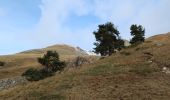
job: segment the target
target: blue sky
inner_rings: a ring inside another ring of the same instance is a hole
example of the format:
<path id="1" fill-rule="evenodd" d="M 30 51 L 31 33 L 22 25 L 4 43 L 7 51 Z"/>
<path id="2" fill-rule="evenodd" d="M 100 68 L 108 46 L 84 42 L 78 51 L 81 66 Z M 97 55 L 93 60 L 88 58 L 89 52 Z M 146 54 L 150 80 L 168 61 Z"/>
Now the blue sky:
<path id="1" fill-rule="evenodd" d="M 170 15 L 169 11 L 170 7 L 170 0 L 0 0 L 0 43 L 1 47 L 0 51 L 0 55 L 10 54 L 18 52 L 25 50 L 44 47 L 55 44 L 67 44 L 80 47 L 86 50 L 92 50 L 93 46 L 93 42 L 95 41 L 94 37 L 92 33 L 96 30 L 98 25 L 105 23 L 109 21 L 113 22 L 120 32 L 122 38 L 126 39 L 130 39 L 130 33 L 129 29 L 130 25 L 135 24 L 139 24 L 143 25 L 146 29 L 146 36 L 148 37 L 157 34 L 166 33 L 170 31 Z"/>

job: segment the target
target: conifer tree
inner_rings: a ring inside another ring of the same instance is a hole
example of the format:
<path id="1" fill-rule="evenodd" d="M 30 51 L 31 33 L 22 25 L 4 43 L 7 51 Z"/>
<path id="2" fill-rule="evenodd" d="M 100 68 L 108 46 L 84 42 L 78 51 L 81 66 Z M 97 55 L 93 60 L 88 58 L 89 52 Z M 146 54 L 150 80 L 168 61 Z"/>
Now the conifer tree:
<path id="1" fill-rule="evenodd" d="M 107 22 L 109 23 L 103 24 L 98 26 L 98 30 L 93 32 L 94 36 L 95 34 L 96 42 L 93 44 L 97 47 L 94 48 L 95 52 L 95 53 L 100 54 L 102 55 L 100 56 L 105 56 L 109 55 L 109 56 L 113 53 L 114 53 L 116 49 L 119 50 L 124 46 L 124 41 L 122 40 L 121 39 L 119 36 L 120 33 L 119 32 L 115 26 L 111 22 Z M 123 45 L 121 46 L 119 45 Z"/>
<path id="2" fill-rule="evenodd" d="M 132 38 L 130 42 L 132 45 L 135 44 L 139 44 L 143 42 L 144 42 L 145 38 L 144 35 L 145 37 L 145 28 L 144 30 L 143 26 L 134 24 L 130 27 Z"/>

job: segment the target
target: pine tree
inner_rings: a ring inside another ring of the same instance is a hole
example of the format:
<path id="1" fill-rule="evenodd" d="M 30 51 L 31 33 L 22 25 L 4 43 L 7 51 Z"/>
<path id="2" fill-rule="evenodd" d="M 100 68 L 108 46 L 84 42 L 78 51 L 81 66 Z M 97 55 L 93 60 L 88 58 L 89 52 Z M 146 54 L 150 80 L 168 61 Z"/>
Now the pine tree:
<path id="1" fill-rule="evenodd" d="M 134 24 L 130 27 L 132 38 L 130 42 L 132 45 L 135 44 L 139 44 L 145 41 L 145 36 L 144 38 L 145 34 L 145 28 L 144 30 L 143 26 L 139 25 L 139 26 L 135 24 Z"/>
<path id="2" fill-rule="evenodd" d="M 95 53 L 100 54 L 102 55 L 100 56 L 105 56 L 110 55 L 115 52 L 116 49 L 121 49 L 122 47 L 118 45 L 121 43 L 121 46 L 123 41 L 120 42 L 121 38 L 120 40 L 119 35 L 120 34 L 116 27 L 111 22 L 107 22 L 109 23 L 103 24 L 98 26 L 99 29 L 98 30 L 93 32 L 94 36 L 95 34 L 96 42 L 93 44 L 97 47 L 94 48 L 95 52 Z M 124 43 L 123 44 L 124 46 Z"/>
<path id="3" fill-rule="evenodd" d="M 38 62 L 43 65 L 45 70 L 49 72 L 51 71 L 52 72 L 59 71 L 63 69 L 65 64 L 65 63 L 59 60 L 59 56 L 57 52 L 55 51 L 47 51 L 46 55 L 45 53 L 44 56 L 42 58 L 38 58 Z"/>

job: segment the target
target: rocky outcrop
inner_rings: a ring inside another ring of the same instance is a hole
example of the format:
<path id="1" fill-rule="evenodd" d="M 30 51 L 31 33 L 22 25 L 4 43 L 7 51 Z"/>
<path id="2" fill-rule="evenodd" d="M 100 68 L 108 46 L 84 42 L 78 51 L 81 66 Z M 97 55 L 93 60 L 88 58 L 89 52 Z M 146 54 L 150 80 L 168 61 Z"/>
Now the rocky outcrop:
<path id="1" fill-rule="evenodd" d="M 14 86 L 27 83 L 27 80 L 23 77 L 15 77 L 15 78 L 1 79 L 0 82 L 0 91 L 6 89 L 11 88 L 9 87 L 14 87 Z"/>
<path id="2" fill-rule="evenodd" d="M 124 46 L 127 47 L 131 45 L 129 41 L 128 40 L 124 40 Z"/>
<path id="3" fill-rule="evenodd" d="M 70 67 L 78 67 L 84 65 L 90 64 L 97 60 L 98 59 L 100 58 L 94 57 L 83 57 L 79 56 L 75 58 L 69 61 L 68 60 L 67 66 Z"/>

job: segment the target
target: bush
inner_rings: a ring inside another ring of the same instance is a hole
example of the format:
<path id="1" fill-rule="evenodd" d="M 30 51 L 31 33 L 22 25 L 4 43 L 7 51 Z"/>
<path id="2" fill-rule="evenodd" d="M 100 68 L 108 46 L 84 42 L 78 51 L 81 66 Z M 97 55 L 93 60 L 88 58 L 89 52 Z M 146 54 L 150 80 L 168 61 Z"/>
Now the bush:
<path id="1" fill-rule="evenodd" d="M 0 66 L 4 66 L 5 64 L 5 62 L 0 61 Z"/>
<path id="2" fill-rule="evenodd" d="M 63 62 L 59 60 L 59 56 L 57 52 L 53 51 L 47 51 L 47 55 L 46 53 L 42 58 L 38 58 L 38 62 L 44 66 L 44 68 L 43 68 L 40 70 L 39 70 L 32 68 L 29 69 L 22 74 L 22 76 L 25 76 L 27 80 L 32 81 L 37 81 L 53 75 L 55 72 L 63 70 L 65 66 L 65 62 Z"/>
<path id="3" fill-rule="evenodd" d="M 47 51 L 47 54 L 43 54 L 45 55 L 41 58 L 38 58 L 38 62 L 44 66 L 44 70 L 48 71 L 49 72 L 54 72 L 63 70 L 65 66 L 65 62 L 60 61 L 58 53 L 55 51 Z"/>
<path id="4" fill-rule="evenodd" d="M 25 76 L 28 81 L 36 81 L 41 80 L 49 76 L 52 76 L 52 73 L 50 73 L 44 70 L 39 70 L 32 68 L 31 68 L 27 70 L 21 75 L 24 76 Z"/>

